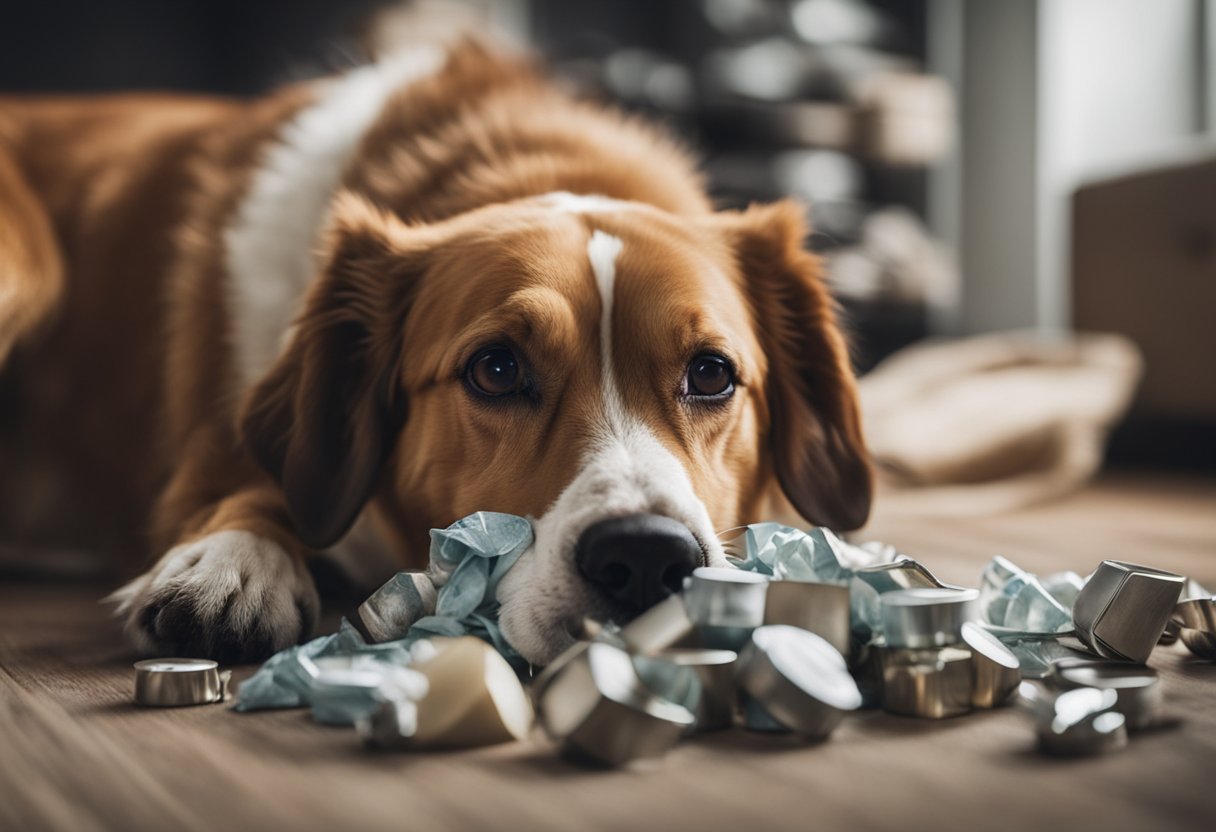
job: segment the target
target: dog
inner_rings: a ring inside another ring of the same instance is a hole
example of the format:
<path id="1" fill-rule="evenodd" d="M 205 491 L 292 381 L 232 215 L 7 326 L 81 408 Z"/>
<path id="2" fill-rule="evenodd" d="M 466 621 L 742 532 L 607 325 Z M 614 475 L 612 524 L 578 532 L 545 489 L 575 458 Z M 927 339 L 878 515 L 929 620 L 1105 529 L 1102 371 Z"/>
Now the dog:
<path id="1" fill-rule="evenodd" d="M 156 558 L 150 569 L 114 594 L 128 635 L 141 650 L 248 662 L 303 640 L 315 625 L 320 603 L 305 561 L 314 553 L 355 545 L 387 551 L 401 567 L 425 567 L 429 530 L 481 509 L 529 516 L 536 542 L 500 584 L 502 631 L 527 660 L 542 665 L 570 643 L 584 615 L 624 622 L 668 594 L 698 565 L 727 565 L 716 531 L 764 518 L 774 504 L 789 505 L 809 522 L 848 531 L 865 523 L 873 492 L 848 351 L 816 256 L 804 249 L 806 209 L 793 201 L 715 212 L 690 153 L 660 129 L 561 91 L 530 58 L 466 37 L 445 46 L 417 46 L 356 70 L 245 102 L 153 95 L 0 100 L 0 340 L 4 521 L 10 528 L 35 516 L 92 521 L 95 537 Z"/>

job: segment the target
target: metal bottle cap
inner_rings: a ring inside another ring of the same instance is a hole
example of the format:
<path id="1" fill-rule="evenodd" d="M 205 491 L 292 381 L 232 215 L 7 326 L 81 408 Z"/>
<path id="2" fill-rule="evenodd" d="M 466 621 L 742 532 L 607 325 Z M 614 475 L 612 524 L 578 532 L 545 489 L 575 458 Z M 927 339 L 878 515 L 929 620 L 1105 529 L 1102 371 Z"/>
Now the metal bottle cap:
<path id="1" fill-rule="evenodd" d="M 1053 697 L 1042 697 L 1033 701 L 1032 706 L 1036 719 L 1039 747 L 1044 753 L 1062 756 L 1094 755 L 1125 747 L 1128 740 L 1125 716 L 1114 709 L 1118 696 L 1115 691 L 1087 687 L 1074 689 Z"/>
<path id="2" fill-rule="evenodd" d="M 788 625 L 768 625 L 757 628 L 753 633 L 751 641 L 740 655 L 738 681 L 745 691 L 757 700 L 764 711 L 784 726 L 802 735 L 816 739 L 828 736 L 847 713 L 860 707 L 862 698 L 841 654 L 819 635 Z"/>
<path id="3" fill-rule="evenodd" d="M 698 567 L 687 580 L 683 597 L 690 617 L 697 625 L 748 627 L 760 626 L 763 620 L 765 596 L 769 578 L 757 573 L 730 567 Z"/>
<path id="4" fill-rule="evenodd" d="M 1107 560 L 1102 562 L 1078 595 L 1073 607 L 1073 616 L 1078 637 L 1091 649 L 1103 657 L 1141 663 L 1147 660 L 1165 628 L 1185 582 L 1181 575 L 1128 563 Z"/>
<path id="5" fill-rule="evenodd" d="M 651 657 L 635 656 L 634 663 L 642 679 L 653 691 L 669 701 L 684 705 L 696 716 L 695 732 L 703 732 L 726 729 L 733 725 L 736 700 L 734 678 L 738 654 L 733 651 L 695 648 L 671 648 Z"/>
<path id="6" fill-rule="evenodd" d="M 957 647 L 910 649 L 886 647 L 880 649 L 883 673 L 882 703 L 884 710 L 894 714 L 936 719 L 958 716 L 970 712 L 972 705 L 972 656 L 968 649 Z"/>
<path id="7" fill-rule="evenodd" d="M 786 580 L 768 582 L 763 623 L 767 625 L 786 624 L 810 631 L 822 637 L 843 655 L 848 655 L 850 648 L 850 595 L 848 587 L 821 583 Z"/>
<path id="8" fill-rule="evenodd" d="M 1216 599 L 1199 597 L 1183 600 L 1174 607 L 1172 622 L 1178 625 L 1179 637 L 1190 652 L 1199 657 L 1210 660 L 1216 660 Z"/>
<path id="9" fill-rule="evenodd" d="M 683 597 L 688 616 L 695 623 L 697 639 L 702 646 L 713 648 L 739 650 L 746 644 L 752 629 L 763 624 L 766 590 L 770 578 L 757 573 L 730 567 L 698 567 L 686 581 Z"/>
<path id="10" fill-rule="evenodd" d="M 747 730 L 764 733 L 775 733 L 790 734 L 790 730 L 770 716 L 755 698 L 743 693 L 741 697 L 741 718 L 743 727 Z"/>
<path id="11" fill-rule="evenodd" d="M 197 705 L 219 702 L 226 698 L 231 671 L 219 671 L 216 661 L 188 658 L 164 658 L 138 661 L 133 664 L 136 671 L 134 702 L 140 706 L 170 707 Z"/>
<path id="12" fill-rule="evenodd" d="M 973 589 L 927 588 L 915 588 L 890 592 L 881 596 L 885 639 L 889 647 L 930 648 L 959 644 L 962 624 L 974 618 L 979 592 Z"/>
<path id="13" fill-rule="evenodd" d="M 961 630 L 962 641 L 972 652 L 971 670 L 972 674 L 971 705 L 977 708 L 991 708 L 1009 702 L 1021 681 L 1020 664 L 1016 655 L 994 635 L 973 622 L 965 622 Z"/>
<path id="14" fill-rule="evenodd" d="M 660 756 L 672 747 L 696 719 L 685 707 L 664 700 L 648 689 L 639 677 L 628 653 L 610 644 L 589 643 L 585 649 L 566 662 L 543 687 L 539 695 L 540 721 L 547 735 L 563 743 L 565 753 L 615 767 L 637 759 Z"/>
<path id="15" fill-rule="evenodd" d="M 671 595 L 632 620 L 620 630 L 619 637 L 631 651 L 643 654 L 653 654 L 684 641 L 692 634 L 694 626 L 683 597 L 679 595 Z"/>
<path id="16" fill-rule="evenodd" d="M 1139 730 L 1156 724 L 1160 719 L 1163 700 L 1162 691 L 1157 672 L 1148 667 L 1131 665 L 1121 662 L 1112 662 L 1064 659 L 1053 663 L 1049 679 L 1065 688 L 1088 687 L 1115 691 L 1117 698 L 1114 708 L 1124 715 L 1128 730 Z"/>

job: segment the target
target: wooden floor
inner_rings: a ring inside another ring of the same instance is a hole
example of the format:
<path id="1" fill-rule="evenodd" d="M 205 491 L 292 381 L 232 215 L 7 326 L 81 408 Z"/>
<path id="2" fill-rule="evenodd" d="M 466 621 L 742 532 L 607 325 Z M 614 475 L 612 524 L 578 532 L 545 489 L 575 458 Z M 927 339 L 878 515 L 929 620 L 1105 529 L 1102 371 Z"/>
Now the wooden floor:
<path id="1" fill-rule="evenodd" d="M 0 587 L 0 830 L 152 830 L 343 829 L 648 830 L 781 829 L 1118 830 L 1211 829 L 1216 804 L 1216 664 L 1193 661 L 1181 646 L 1158 648 L 1150 663 L 1161 671 L 1175 726 L 1135 737 L 1127 751 L 1099 759 L 1067 761 L 1042 758 L 1034 752 L 1029 722 L 1014 708 L 933 723 L 867 712 L 849 720 L 820 746 L 733 731 L 689 741 L 656 765 L 642 771 L 590 772 L 559 760 L 541 740 L 463 753 L 400 755 L 366 753 L 349 730 L 315 726 L 303 712 L 236 714 L 219 705 L 177 710 L 140 710 L 131 705 L 131 657 L 96 600 L 107 587 L 78 583 L 63 585 L 6 579 Z M 1071 568 L 1086 572 L 1104 558 L 1120 558 L 1177 570 L 1216 586 L 1216 483 L 1125 477 L 1107 479 L 1083 493 L 1031 511 L 986 520 L 934 522 L 877 518 L 866 536 L 884 539 L 919 557 L 945 580 L 974 584 L 986 559 L 1001 553 L 1036 571 Z"/>

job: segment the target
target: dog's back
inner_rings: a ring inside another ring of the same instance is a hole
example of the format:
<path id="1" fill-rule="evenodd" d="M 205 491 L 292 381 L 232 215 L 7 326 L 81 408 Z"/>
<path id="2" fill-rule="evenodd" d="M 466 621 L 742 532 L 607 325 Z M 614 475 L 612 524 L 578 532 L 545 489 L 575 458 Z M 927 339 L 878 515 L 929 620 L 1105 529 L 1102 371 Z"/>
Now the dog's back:
<path id="1" fill-rule="evenodd" d="M 167 473 L 160 420 L 164 410 L 166 308 L 186 217 L 196 210 L 198 162 L 235 131 L 249 131 L 251 119 L 268 125 L 291 103 L 287 97 L 276 107 L 179 96 L 119 95 L 30 99 L 0 98 L 0 533 L 8 539 L 129 549 L 144 531 L 146 513 Z"/>

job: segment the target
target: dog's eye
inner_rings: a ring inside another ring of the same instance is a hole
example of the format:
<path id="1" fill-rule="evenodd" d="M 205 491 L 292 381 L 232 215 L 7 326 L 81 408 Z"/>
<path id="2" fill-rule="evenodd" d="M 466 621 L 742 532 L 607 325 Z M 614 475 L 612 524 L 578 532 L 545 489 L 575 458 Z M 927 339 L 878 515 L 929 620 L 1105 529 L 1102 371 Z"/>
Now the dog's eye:
<path id="1" fill-rule="evenodd" d="M 469 384 L 478 392 L 484 395 L 493 397 L 506 396 L 519 392 L 523 387 L 523 374 L 515 355 L 508 347 L 496 346 L 484 349 L 477 353 L 469 363 L 466 374 Z"/>
<path id="2" fill-rule="evenodd" d="M 734 373 L 730 363 L 723 357 L 712 354 L 703 354 L 695 357 L 688 367 L 686 381 L 686 394 L 690 396 L 717 398 L 725 398 L 734 392 Z"/>

